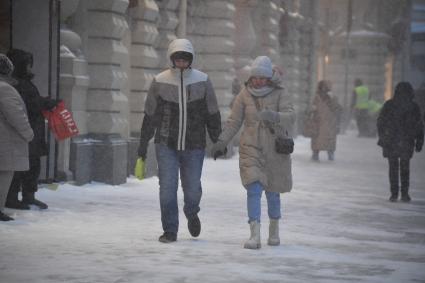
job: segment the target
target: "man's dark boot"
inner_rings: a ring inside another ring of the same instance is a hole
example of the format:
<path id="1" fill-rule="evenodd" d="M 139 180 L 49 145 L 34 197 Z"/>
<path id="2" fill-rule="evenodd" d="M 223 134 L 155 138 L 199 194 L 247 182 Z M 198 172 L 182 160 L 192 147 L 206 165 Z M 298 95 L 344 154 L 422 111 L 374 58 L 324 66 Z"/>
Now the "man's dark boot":
<path id="1" fill-rule="evenodd" d="M 397 202 L 399 194 L 398 180 L 396 180 L 397 182 L 396 184 L 392 184 L 396 181 L 394 180 L 390 181 L 391 185 L 390 184 L 390 189 L 391 195 L 389 199 L 390 202 Z"/>
<path id="2" fill-rule="evenodd" d="M 333 151 L 328 151 L 328 160 L 330 161 L 334 161 L 335 160 L 335 156 Z"/>
<path id="3" fill-rule="evenodd" d="M 177 234 L 172 232 L 164 232 L 163 235 L 160 236 L 158 240 L 163 243 L 168 243 L 175 242 L 177 239 Z"/>
<path id="4" fill-rule="evenodd" d="M 0 211 L 0 221 L 10 221 L 14 220 L 13 218 L 7 215 Z"/>
<path id="5" fill-rule="evenodd" d="M 26 205 L 35 205 L 39 207 L 41 209 L 47 209 L 48 207 L 49 206 L 45 203 L 36 199 L 34 195 L 36 193 L 32 192 L 23 192 L 23 194 L 22 203 Z"/>
<path id="6" fill-rule="evenodd" d="M 411 199 L 408 193 L 408 189 L 402 188 L 401 193 L 401 201 L 406 202 L 410 202 L 411 200 Z"/>
<path id="7" fill-rule="evenodd" d="M 398 193 L 391 193 L 391 195 L 389 199 L 390 202 L 396 202 L 398 198 Z"/>
<path id="8" fill-rule="evenodd" d="M 311 159 L 314 161 L 319 161 L 319 152 L 317 151 L 313 151 L 313 153 Z"/>
<path id="9" fill-rule="evenodd" d="M 198 237 L 201 231 L 201 223 L 198 216 L 196 214 L 195 216 L 188 219 L 188 229 L 190 233 L 193 237 Z"/>
<path id="10" fill-rule="evenodd" d="M 19 201 L 18 197 L 21 186 L 20 180 L 19 176 L 20 172 L 15 172 L 11 183 L 9 189 L 6 200 L 5 207 L 14 209 L 25 210 L 29 210 L 30 208 L 29 206 L 24 204 L 20 201 Z"/>
<path id="11" fill-rule="evenodd" d="M 25 204 L 18 200 L 19 199 L 13 200 L 7 199 L 6 204 L 5 202 L 5 207 L 13 209 L 25 210 L 29 210 L 31 208 L 26 204 Z"/>

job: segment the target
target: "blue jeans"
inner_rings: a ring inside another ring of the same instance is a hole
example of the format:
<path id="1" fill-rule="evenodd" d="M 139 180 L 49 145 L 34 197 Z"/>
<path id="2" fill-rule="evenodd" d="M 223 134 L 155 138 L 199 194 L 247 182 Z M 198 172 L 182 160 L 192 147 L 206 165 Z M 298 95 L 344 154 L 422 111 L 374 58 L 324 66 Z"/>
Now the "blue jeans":
<path id="1" fill-rule="evenodd" d="M 184 206 L 183 211 L 188 219 L 195 217 L 200 210 L 199 205 L 202 193 L 201 178 L 205 149 L 200 149 L 179 151 L 160 144 L 156 144 L 156 155 L 158 164 L 159 192 L 162 225 L 164 232 L 170 232 L 177 233 L 179 224 L 178 205 L 177 195 L 179 175 L 179 170 L 184 196 Z"/>
<path id="2" fill-rule="evenodd" d="M 247 185 L 247 206 L 249 222 L 256 221 L 260 222 L 261 216 L 261 198 L 263 190 L 263 185 L 257 181 Z M 281 214 L 280 207 L 281 209 L 280 197 L 280 193 L 274 192 L 267 192 L 266 190 L 265 194 L 267 199 L 268 209 L 268 215 L 270 219 L 281 219 Z"/>

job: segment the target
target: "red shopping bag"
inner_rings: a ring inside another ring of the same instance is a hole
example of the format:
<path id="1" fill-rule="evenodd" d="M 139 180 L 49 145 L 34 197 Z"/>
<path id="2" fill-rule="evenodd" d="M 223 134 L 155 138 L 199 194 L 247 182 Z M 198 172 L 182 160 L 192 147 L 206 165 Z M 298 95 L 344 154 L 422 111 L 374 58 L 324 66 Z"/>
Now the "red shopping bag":
<path id="1" fill-rule="evenodd" d="M 43 111 L 43 116 L 48 120 L 48 124 L 49 128 L 53 133 L 56 139 L 59 141 L 78 135 L 79 131 L 70 111 L 66 109 L 63 101 L 60 101 L 57 106 L 50 111 Z"/>

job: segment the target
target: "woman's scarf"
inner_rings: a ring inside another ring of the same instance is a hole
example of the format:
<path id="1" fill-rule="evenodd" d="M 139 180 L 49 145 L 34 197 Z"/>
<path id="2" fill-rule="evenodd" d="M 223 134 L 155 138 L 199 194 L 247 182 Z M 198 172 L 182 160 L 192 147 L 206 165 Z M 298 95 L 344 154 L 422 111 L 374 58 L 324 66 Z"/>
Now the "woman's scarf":
<path id="1" fill-rule="evenodd" d="M 274 90 L 274 87 L 270 86 L 266 86 L 261 88 L 254 88 L 248 84 L 247 87 L 248 92 L 254 96 L 257 97 L 263 97 L 270 93 Z"/>
<path id="2" fill-rule="evenodd" d="M 281 73 L 277 70 L 273 70 L 273 74 L 272 78 L 270 78 L 271 85 L 268 85 L 262 88 L 256 89 L 250 86 L 249 81 L 247 84 L 247 89 L 249 93 L 256 97 L 261 97 L 265 96 L 270 93 L 276 88 L 282 88 L 281 83 L 282 85 L 282 78 Z"/>

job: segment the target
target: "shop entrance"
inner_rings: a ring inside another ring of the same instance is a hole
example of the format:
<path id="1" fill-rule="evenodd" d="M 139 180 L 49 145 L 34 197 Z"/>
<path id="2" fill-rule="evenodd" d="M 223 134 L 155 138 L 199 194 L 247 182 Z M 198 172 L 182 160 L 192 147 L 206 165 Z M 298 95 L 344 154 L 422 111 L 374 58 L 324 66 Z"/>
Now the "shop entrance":
<path id="1" fill-rule="evenodd" d="M 59 46 L 60 38 L 59 34 L 60 0 L 34 0 L 30 1 L 24 0 L 0 0 L 0 52 L 5 53 L 11 48 L 18 48 L 32 53 L 34 61 L 33 70 L 35 76 L 33 81 L 42 96 L 46 96 L 54 98 L 58 98 L 59 65 Z M 57 151 L 57 144 L 48 130 L 46 130 L 49 147 L 49 155 L 42 159 L 42 171 L 40 175 L 40 180 L 49 182 L 55 179 L 56 175 Z"/>

